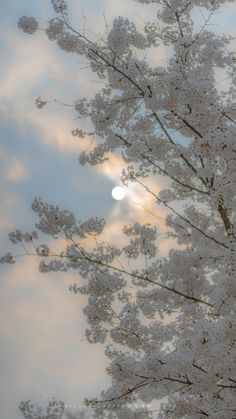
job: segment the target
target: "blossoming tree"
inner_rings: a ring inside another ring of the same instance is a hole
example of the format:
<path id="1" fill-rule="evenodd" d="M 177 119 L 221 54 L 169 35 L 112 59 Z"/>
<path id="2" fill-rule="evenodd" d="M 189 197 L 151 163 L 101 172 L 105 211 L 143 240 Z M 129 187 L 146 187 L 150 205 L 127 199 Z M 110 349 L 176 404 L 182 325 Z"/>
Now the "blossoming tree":
<path id="1" fill-rule="evenodd" d="M 81 164 L 101 165 L 109 153 L 120 152 L 127 163 L 127 170 L 122 173 L 123 183 L 136 182 L 150 194 L 157 205 L 166 209 L 166 225 L 179 246 L 170 250 L 167 257 L 163 257 L 157 250 L 158 226 L 137 223 L 123 227 L 128 242 L 122 247 L 104 243 L 101 239 L 105 221 L 96 217 L 80 223 L 70 212 L 35 199 L 31 207 L 40 218 L 35 231 L 24 234 L 18 230 L 8 235 L 13 243 L 26 243 L 29 254 L 33 252 L 29 246 L 38 240 L 38 230 L 55 239 L 63 237 L 67 242 L 66 248 L 57 254 L 46 244 L 34 245 L 40 260 L 40 272 L 75 270 L 84 282 L 83 286 L 71 285 L 71 290 L 88 296 L 88 303 L 84 310 L 89 327 L 86 333 L 89 342 L 105 344 L 110 363 L 107 370 L 112 380 L 112 386 L 102 393 L 100 398 L 85 402 L 95 410 L 95 417 L 120 418 L 236 418 L 236 272 L 235 240 L 236 204 L 236 111 L 234 100 L 236 87 L 235 56 L 232 50 L 232 36 L 214 34 L 209 28 L 208 23 L 211 17 L 228 0 L 135 0 L 141 3 L 157 7 L 154 22 L 147 22 L 139 32 L 134 23 L 121 17 L 116 18 L 105 40 L 93 41 L 83 32 L 71 26 L 67 5 L 64 0 L 51 0 L 56 16 L 47 23 L 45 33 L 51 41 L 55 41 L 62 50 L 85 57 L 97 77 L 103 80 L 105 87 L 90 100 L 85 98 L 77 100 L 74 107 L 80 118 L 89 118 L 94 130 L 95 148 L 80 155 Z M 153 66 L 149 51 L 155 55 L 163 45 L 171 52 L 166 66 Z M 148 187 L 147 179 L 157 174 L 168 178 L 168 186 L 158 193 Z M 21 17 L 17 25 L 31 35 L 38 29 L 38 22 L 32 17 Z M 227 76 L 227 86 L 222 90 L 218 89 L 217 80 L 218 68 Z M 203 11 L 203 22 L 200 29 L 194 26 L 194 14 L 197 7 Z M 150 404 L 160 400 L 158 411 L 153 408 L 143 410 L 138 403 Z M 10 252 L 1 258 L 2 263 L 14 263 L 14 256 Z M 79 126 L 72 134 L 82 138 L 87 134 Z M 47 104 L 39 97 L 35 103 L 40 108 Z M 93 249 L 88 241 L 90 237 L 97 239 Z"/>

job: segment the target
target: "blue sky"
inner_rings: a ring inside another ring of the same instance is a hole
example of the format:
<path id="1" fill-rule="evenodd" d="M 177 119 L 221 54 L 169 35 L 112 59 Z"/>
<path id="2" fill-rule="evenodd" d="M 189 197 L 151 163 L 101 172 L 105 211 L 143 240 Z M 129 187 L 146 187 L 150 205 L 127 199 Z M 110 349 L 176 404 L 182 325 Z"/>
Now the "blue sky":
<path id="1" fill-rule="evenodd" d="M 77 126 L 76 116 L 71 109 L 52 104 L 39 111 L 34 104 L 36 96 L 57 98 L 71 104 L 76 99 L 92 95 L 99 86 L 95 82 L 95 77 L 86 70 L 79 70 L 76 56 L 64 54 L 41 33 L 30 37 L 18 30 L 16 26 L 17 19 L 22 15 L 33 15 L 43 22 L 53 13 L 49 0 L 0 0 L 1 42 L 0 127 L 0 254 L 10 248 L 6 235 L 17 227 L 30 232 L 35 221 L 30 205 L 35 196 L 40 196 L 46 201 L 72 210 L 80 220 L 95 215 L 104 216 L 108 221 L 107 238 L 118 240 L 123 221 L 136 218 L 145 221 L 150 221 L 150 216 L 142 208 L 133 206 L 131 202 L 115 202 L 111 197 L 111 188 L 119 183 L 121 164 L 117 157 L 103 167 L 93 168 L 78 166 L 78 155 L 83 146 L 82 141 L 72 137 L 70 131 Z M 81 311 L 86 302 L 85 298 L 76 296 L 68 292 L 69 283 L 77 281 L 76 275 L 43 275 L 38 273 L 37 261 L 25 258 L 11 268 L 0 266 L 0 417 L 8 419 L 19 419 L 22 415 L 16 410 L 20 400 L 31 398 L 41 403 L 53 396 L 61 398 L 69 405 L 79 405 L 85 396 L 95 396 L 107 381 L 104 369 L 105 361 L 102 347 L 89 345 L 84 338 L 85 322 Z M 115 15 L 134 16 L 138 23 L 151 14 L 145 6 L 141 6 L 131 0 L 70 0 L 69 4 L 75 25 L 82 25 L 85 14 L 87 28 L 92 28 L 94 32 L 102 32 L 104 25 L 104 12 L 109 23 Z M 225 28 L 234 30 L 235 14 L 235 4 L 224 8 L 224 13 L 215 18 L 216 29 Z M 129 195 L 131 200 L 143 202 L 152 210 L 152 203 L 133 187 Z M 165 62 L 165 53 L 160 51 L 160 62 Z"/>
<path id="2" fill-rule="evenodd" d="M 111 198 L 111 188 L 119 183 L 120 171 L 119 161 L 114 161 L 104 169 L 83 167 L 78 165 L 78 154 L 83 145 L 69 133 L 78 124 L 72 111 L 54 104 L 39 111 L 34 104 L 36 96 L 53 97 L 71 103 L 75 99 L 92 94 L 97 87 L 94 81 L 95 77 L 87 71 L 78 70 L 77 57 L 66 55 L 62 52 L 41 33 L 31 37 L 19 31 L 15 24 L 21 15 L 34 15 L 43 23 L 52 12 L 49 0 L 34 2 L 30 0 L 2 0 L 0 4 L 1 28 L 1 80 L 0 107 L 1 111 L 0 158 L 0 254 L 10 248 L 7 238 L 8 232 L 18 227 L 26 231 L 31 231 L 36 220 L 30 208 L 33 198 L 40 195 L 45 201 L 71 209 L 80 220 L 97 214 L 110 220 L 113 238 L 119 235 L 122 218 L 128 210 L 127 204 L 116 202 Z M 105 373 L 105 360 L 102 347 L 89 345 L 84 338 L 85 322 L 81 311 L 87 300 L 67 292 L 69 284 L 78 280 L 77 275 L 43 275 L 38 273 L 37 261 L 27 258 L 20 261 L 12 268 L 1 266 L 0 323 L 0 416 L 9 419 L 17 419 L 21 417 L 17 407 L 20 401 L 29 398 L 42 404 L 54 395 L 61 398 L 69 405 L 79 405 L 85 396 L 96 396 L 107 381 Z M 122 1 L 118 7 L 116 2 L 94 1 L 80 1 L 80 7 L 76 1 L 69 2 L 74 16 L 82 23 L 84 14 L 88 26 L 99 31 L 104 25 L 103 11 L 107 13 L 108 20 L 120 10 L 129 9 L 132 2 Z"/>

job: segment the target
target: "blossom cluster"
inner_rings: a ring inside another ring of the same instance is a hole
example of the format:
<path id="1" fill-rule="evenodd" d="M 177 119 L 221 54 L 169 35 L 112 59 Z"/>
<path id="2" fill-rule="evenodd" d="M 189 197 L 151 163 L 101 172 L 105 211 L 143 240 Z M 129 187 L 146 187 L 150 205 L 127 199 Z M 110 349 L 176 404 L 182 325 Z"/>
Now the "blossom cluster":
<path id="1" fill-rule="evenodd" d="M 31 34 L 35 33 L 36 32 L 38 28 L 38 24 L 37 20 L 33 17 L 22 16 L 18 21 L 18 27 L 26 33 Z"/>
<path id="2" fill-rule="evenodd" d="M 55 12 L 58 13 L 64 13 L 66 12 L 68 7 L 67 8 L 67 4 L 65 0 L 51 0 L 51 2 L 53 6 Z"/>
<path id="3" fill-rule="evenodd" d="M 54 18 L 50 20 L 49 19 L 48 26 L 45 31 L 46 34 L 51 41 L 56 40 L 60 34 L 64 31 L 65 24 L 63 20 L 59 18 Z"/>
<path id="4" fill-rule="evenodd" d="M 43 100 L 42 99 L 40 96 L 37 98 L 36 97 L 35 103 L 37 107 L 37 108 L 42 109 L 47 103 L 47 101 Z"/>
<path id="5" fill-rule="evenodd" d="M 29 233 L 23 233 L 18 229 L 17 229 L 13 232 L 9 233 L 9 235 L 8 236 L 10 241 L 15 244 L 25 241 L 26 242 L 31 242 L 38 239 L 38 234 L 36 230 L 33 231 Z"/>
<path id="6" fill-rule="evenodd" d="M 140 253 L 145 255 L 149 258 L 155 257 L 157 250 L 156 243 L 157 237 L 157 233 L 156 228 L 151 226 L 150 224 L 142 225 L 136 223 L 132 226 L 124 226 L 124 232 L 127 236 L 131 236 L 131 240 L 129 245 L 124 247 L 124 251 L 126 255 L 130 258 L 137 258 L 140 254 Z"/>

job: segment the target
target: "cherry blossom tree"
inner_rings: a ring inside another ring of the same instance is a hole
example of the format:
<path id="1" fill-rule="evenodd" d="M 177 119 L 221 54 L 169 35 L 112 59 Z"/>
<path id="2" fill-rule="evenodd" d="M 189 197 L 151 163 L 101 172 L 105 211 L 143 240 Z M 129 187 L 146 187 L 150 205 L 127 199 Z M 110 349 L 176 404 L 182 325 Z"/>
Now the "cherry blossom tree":
<path id="1" fill-rule="evenodd" d="M 234 99 L 236 88 L 235 56 L 231 36 L 215 34 L 208 24 L 213 14 L 222 10 L 227 0 L 135 0 L 156 9 L 153 20 L 139 30 L 131 20 L 120 17 L 115 18 L 104 39 L 93 40 L 79 28 L 75 29 L 70 23 L 68 7 L 64 0 L 51 0 L 56 15 L 46 23 L 45 34 L 64 51 L 84 57 L 97 77 L 103 81 L 104 86 L 91 100 L 84 98 L 75 99 L 74 110 L 82 124 L 72 131 L 74 136 L 82 138 L 87 135 L 83 128 L 83 120 L 91 120 L 96 147 L 80 154 L 80 164 L 101 165 L 111 153 L 120 153 L 128 167 L 122 174 L 123 183 L 136 182 L 152 196 L 158 210 L 159 206 L 166 209 L 167 240 L 174 237 L 177 244 L 165 258 L 158 250 L 159 234 L 158 225 L 136 223 L 124 226 L 125 246 L 104 243 L 102 239 L 105 220 L 95 217 L 80 223 L 71 212 L 43 202 L 39 197 L 33 201 L 32 208 L 39 218 L 35 231 L 26 234 L 17 230 L 8 236 L 14 244 L 23 244 L 29 254 L 36 252 L 40 259 L 39 270 L 43 272 L 73 270 L 79 274 L 79 283 L 70 285 L 71 292 L 88 295 L 88 303 L 84 310 L 88 325 L 86 336 L 90 343 L 104 343 L 110 363 L 107 369 L 113 384 L 97 398 L 84 402 L 95 410 L 95 418 L 231 418 L 236 417 L 236 318 L 236 259 L 235 255 L 236 189 L 236 110 Z M 37 244 L 39 231 L 56 240 L 63 237 L 67 242 L 66 247 L 57 253 L 45 243 Z M 39 29 L 36 18 L 23 16 L 17 24 L 26 33 L 33 34 Z M 153 65 L 152 56 L 164 47 L 168 50 L 168 65 Z M 158 194 L 147 182 L 158 175 L 167 179 L 166 185 Z M 202 24 L 200 29 L 194 23 L 194 14 L 197 9 L 202 11 Z M 227 85 L 220 89 L 218 83 L 218 69 L 227 77 Z M 17 258 L 10 252 L 0 258 L 3 263 L 14 263 Z M 40 97 L 35 102 L 39 109 L 48 104 L 47 100 Z M 153 407 L 158 400 L 158 410 Z"/>
<path id="2" fill-rule="evenodd" d="M 70 410 L 66 406 L 62 401 L 53 398 L 48 404 L 44 410 L 40 407 L 35 405 L 29 400 L 24 401 L 20 403 L 19 409 L 23 414 L 25 419 L 90 419 L 93 415 L 90 409 L 80 409 L 76 412 Z"/>

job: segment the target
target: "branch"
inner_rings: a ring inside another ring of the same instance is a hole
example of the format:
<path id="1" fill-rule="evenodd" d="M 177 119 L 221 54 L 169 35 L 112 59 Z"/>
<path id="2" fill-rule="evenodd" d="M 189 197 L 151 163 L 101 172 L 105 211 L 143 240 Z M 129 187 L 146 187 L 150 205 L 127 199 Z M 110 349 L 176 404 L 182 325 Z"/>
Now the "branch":
<path id="1" fill-rule="evenodd" d="M 169 205 L 164 201 L 161 199 L 145 185 L 136 178 L 133 179 L 138 183 L 146 190 L 155 197 L 156 200 L 170 210 L 181 219 L 204 236 L 209 239 L 215 242 L 215 243 L 228 249 L 228 246 L 225 244 L 219 241 L 213 237 L 209 235 L 202 230 L 198 227 L 193 224 L 193 223 L 183 216 L 177 212 L 174 208 Z"/>
<path id="2" fill-rule="evenodd" d="M 142 97 L 144 96 L 144 92 L 142 88 L 130 77 L 112 63 L 111 63 L 102 55 L 98 52 L 96 44 L 95 44 L 91 41 L 84 35 L 74 29 L 64 14 L 62 12 L 62 16 L 65 23 L 68 29 L 69 29 L 81 38 L 83 39 L 91 45 L 90 49 L 93 54 L 94 54 L 104 62 L 107 66 L 112 68 L 119 73 L 125 78 L 131 82 L 140 92 Z M 93 61 L 93 57 L 89 57 L 92 59 Z"/>
<path id="3" fill-rule="evenodd" d="M 217 386 L 222 388 L 225 389 L 236 389 L 236 384 L 234 385 L 228 385 L 218 384 Z"/>
<path id="4" fill-rule="evenodd" d="M 171 292 L 193 302 L 202 304 L 206 305 L 210 307 L 215 307 L 210 303 L 201 299 L 184 293 L 173 288 L 151 279 L 147 276 L 143 276 L 132 272 L 129 272 L 124 269 L 118 268 L 112 265 L 107 264 L 99 260 L 92 258 L 85 253 L 81 247 L 79 249 L 82 255 L 83 256 L 77 256 L 74 260 L 86 260 L 90 262 L 115 271 L 129 276 L 137 279 L 146 281 L 155 285 L 161 288 Z M 69 259 L 69 256 L 65 255 L 57 254 L 44 255 L 44 259 L 49 258 L 56 257 L 64 259 Z M 26 256 L 34 256 L 39 257 L 39 255 L 35 253 L 30 253 L 28 252 L 24 254 L 16 255 L 15 258 L 18 258 Z"/>
<path id="5" fill-rule="evenodd" d="M 153 116 L 155 117 L 159 124 L 163 132 L 164 132 L 168 139 L 170 143 L 176 146 L 176 143 L 175 143 L 170 135 L 163 124 L 160 118 L 155 111 L 154 113 L 153 111 Z M 194 174 L 197 174 L 197 170 L 196 169 L 188 159 L 181 153 L 180 156 L 191 170 L 192 170 Z M 205 186 L 207 186 L 207 182 L 201 177 L 199 177 L 199 178 Z M 182 118 L 181 119 L 182 121 Z"/>
<path id="6" fill-rule="evenodd" d="M 148 157 L 146 156 L 142 153 L 140 153 L 140 157 L 141 157 L 146 160 L 155 167 L 162 173 L 174 181 L 182 186 L 191 190 L 202 194 L 209 195 L 209 193 L 208 191 L 204 191 L 200 189 L 193 186 L 191 186 L 181 181 L 177 178 L 176 178 L 172 175 L 169 174 L 166 170 L 162 168 L 156 163 Z M 127 147 L 131 147 L 131 143 L 124 138 L 124 137 L 116 133 L 114 134 L 125 143 Z"/>
<path id="7" fill-rule="evenodd" d="M 136 390 L 142 387 L 152 383 L 153 382 L 148 381 L 147 383 L 148 379 L 146 379 L 144 380 L 135 386 L 131 388 L 129 388 L 122 394 L 114 397 L 110 399 L 96 401 L 95 403 L 102 403 L 111 402 L 117 400 L 119 400 L 127 396 L 132 393 Z"/>
<path id="8" fill-rule="evenodd" d="M 160 378 L 160 381 L 165 380 L 166 380 L 179 383 L 187 385 L 193 385 L 193 383 L 188 380 L 188 377 L 186 381 L 179 379 L 168 376 L 169 377 Z"/>
<path id="9" fill-rule="evenodd" d="M 225 229 L 229 237 L 234 237 L 233 230 L 232 231 L 233 226 L 228 216 L 227 210 L 224 206 L 224 202 L 222 198 L 219 201 L 218 208 L 218 212 L 220 213 L 222 220 L 224 224 Z"/>
<path id="10" fill-rule="evenodd" d="M 203 135 L 194 127 L 184 118 L 176 113 L 175 111 L 171 110 L 171 113 L 177 117 L 191 130 L 198 136 L 201 138 L 203 138 Z"/>
<path id="11" fill-rule="evenodd" d="M 210 307 L 214 306 L 210 303 L 206 301 L 199 298 L 193 296 L 189 296 L 189 295 L 175 289 L 167 286 L 151 279 L 147 276 L 143 276 L 135 273 L 129 272 L 123 269 L 112 266 L 113 265 L 106 264 L 98 260 L 92 258 L 84 254 L 84 256 L 82 257 L 77 257 L 80 259 L 85 259 L 92 263 L 94 263 L 102 266 L 116 271 L 129 276 L 142 280 L 155 284 L 157 286 L 166 290 L 174 293 L 184 298 L 196 302 L 194 303 L 199 303 L 204 304 Z"/>

